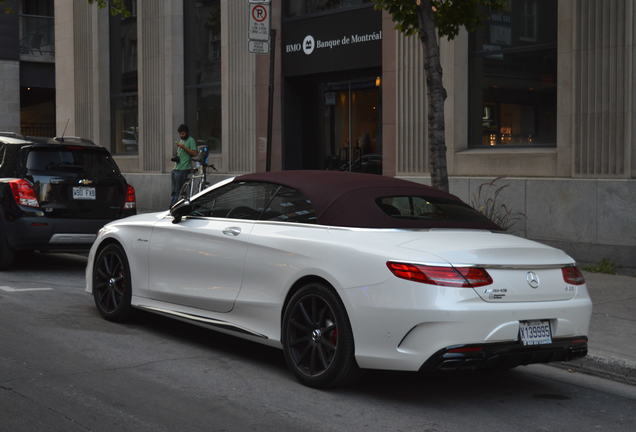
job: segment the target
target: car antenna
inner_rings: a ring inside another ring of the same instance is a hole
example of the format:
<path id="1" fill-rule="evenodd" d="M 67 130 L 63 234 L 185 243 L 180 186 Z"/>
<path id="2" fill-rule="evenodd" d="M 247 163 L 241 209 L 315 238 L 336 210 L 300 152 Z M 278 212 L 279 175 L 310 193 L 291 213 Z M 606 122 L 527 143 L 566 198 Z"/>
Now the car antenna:
<path id="1" fill-rule="evenodd" d="M 68 118 L 64 129 L 62 135 L 59 140 L 60 142 L 64 142 L 64 136 L 70 120 L 70 118 Z"/>

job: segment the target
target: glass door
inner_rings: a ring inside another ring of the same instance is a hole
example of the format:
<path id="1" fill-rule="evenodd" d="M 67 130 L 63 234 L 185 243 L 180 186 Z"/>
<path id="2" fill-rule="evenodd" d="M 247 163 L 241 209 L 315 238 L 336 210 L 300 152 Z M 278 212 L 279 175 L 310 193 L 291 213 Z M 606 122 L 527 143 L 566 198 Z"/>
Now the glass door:
<path id="1" fill-rule="evenodd" d="M 331 170 L 339 170 L 382 174 L 382 150 L 380 124 L 380 78 L 362 80 L 327 83 L 321 85 L 322 102 L 323 106 L 322 113 L 321 137 L 320 141 L 323 145 L 323 151 L 326 156 L 325 168 Z"/>

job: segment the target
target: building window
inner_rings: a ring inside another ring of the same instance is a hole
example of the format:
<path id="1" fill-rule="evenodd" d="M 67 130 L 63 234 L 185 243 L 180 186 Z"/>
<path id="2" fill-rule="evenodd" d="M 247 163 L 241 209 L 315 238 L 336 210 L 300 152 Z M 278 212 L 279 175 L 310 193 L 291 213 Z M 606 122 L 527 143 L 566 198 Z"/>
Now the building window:
<path id="1" fill-rule="evenodd" d="M 537 37 L 537 0 L 522 0 L 522 10 L 520 36 L 520 40 L 524 41 L 535 42 Z"/>
<path id="2" fill-rule="evenodd" d="M 190 129 L 190 133 L 199 145 L 207 145 L 210 153 L 220 153 L 222 149 L 221 144 L 221 37 L 220 0 L 184 1 L 184 41 L 185 85 L 185 110 L 186 122 Z"/>
<path id="3" fill-rule="evenodd" d="M 125 4 L 131 14 L 128 18 L 118 15 L 110 17 L 110 61 L 111 107 L 111 130 L 112 150 L 113 154 L 138 154 L 138 92 L 137 71 L 138 67 L 137 48 L 137 19 L 136 0 L 126 0 Z"/>
<path id="4" fill-rule="evenodd" d="M 45 0 L 22 0 L 20 4 L 19 26 L 20 32 L 20 61 L 46 62 L 55 62 L 54 17 L 53 2 Z"/>
<path id="5" fill-rule="evenodd" d="M 557 49 L 557 2 L 551 1 L 539 2 L 535 0 L 509 0 L 506 10 L 488 13 L 488 20 L 485 25 L 470 35 L 469 47 L 470 51 L 470 147 L 516 147 L 556 146 Z"/>
<path id="6" fill-rule="evenodd" d="M 285 0 L 284 5 L 284 16 L 288 18 L 322 13 L 338 9 L 343 9 L 352 8 L 370 5 L 372 0 L 289 0 Z"/>

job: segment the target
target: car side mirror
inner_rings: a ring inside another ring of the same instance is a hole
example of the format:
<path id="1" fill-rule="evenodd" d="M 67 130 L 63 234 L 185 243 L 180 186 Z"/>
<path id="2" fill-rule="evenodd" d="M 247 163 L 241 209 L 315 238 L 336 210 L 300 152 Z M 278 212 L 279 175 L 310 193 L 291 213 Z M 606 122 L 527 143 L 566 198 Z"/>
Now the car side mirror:
<path id="1" fill-rule="evenodd" d="M 181 199 L 173 205 L 170 209 L 170 213 L 173 217 L 172 223 L 179 223 L 185 215 L 189 214 L 192 210 L 192 205 L 190 201 L 186 199 Z"/>

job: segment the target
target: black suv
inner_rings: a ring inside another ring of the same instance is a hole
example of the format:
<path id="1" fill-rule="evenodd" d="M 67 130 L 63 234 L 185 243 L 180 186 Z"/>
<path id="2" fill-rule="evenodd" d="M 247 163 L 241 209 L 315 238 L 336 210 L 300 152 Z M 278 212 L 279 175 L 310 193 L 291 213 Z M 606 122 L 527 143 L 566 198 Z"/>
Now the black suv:
<path id="1" fill-rule="evenodd" d="M 134 187 L 128 185 L 108 151 L 87 140 L 76 138 L 57 138 L 40 141 L 0 136 L 0 269 L 6 269 L 12 265 L 16 251 L 40 250 L 45 251 L 77 251 L 89 249 L 101 227 L 112 220 L 136 214 L 136 204 Z"/>

